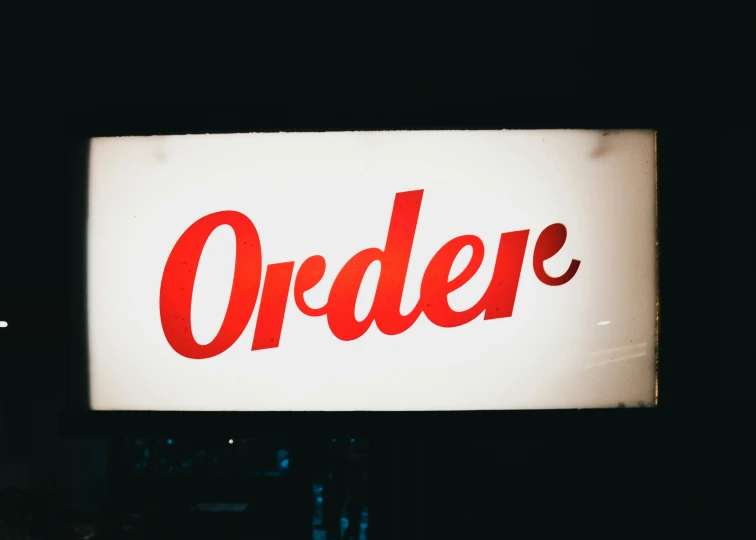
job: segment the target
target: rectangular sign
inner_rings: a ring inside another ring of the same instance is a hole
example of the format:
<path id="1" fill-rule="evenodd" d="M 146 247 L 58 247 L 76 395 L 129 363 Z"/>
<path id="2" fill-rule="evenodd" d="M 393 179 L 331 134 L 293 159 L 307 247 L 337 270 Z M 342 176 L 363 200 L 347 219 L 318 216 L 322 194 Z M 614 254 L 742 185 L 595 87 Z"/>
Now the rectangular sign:
<path id="1" fill-rule="evenodd" d="M 90 398 L 94 410 L 255 411 L 385 411 L 543 409 L 653 406 L 655 402 L 656 286 L 656 224 L 655 135 L 652 131 L 423 131 L 229 134 L 95 138 L 90 145 L 87 280 Z"/>

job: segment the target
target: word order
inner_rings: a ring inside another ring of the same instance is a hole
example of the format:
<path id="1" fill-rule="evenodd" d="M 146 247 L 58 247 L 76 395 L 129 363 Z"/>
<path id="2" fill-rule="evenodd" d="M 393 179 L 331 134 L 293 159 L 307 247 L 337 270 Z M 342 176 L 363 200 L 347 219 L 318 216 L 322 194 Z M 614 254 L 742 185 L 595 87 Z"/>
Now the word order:
<path id="1" fill-rule="evenodd" d="M 325 316 L 333 336 L 344 341 L 355 340 L 363 335 L 374 322 L 382 334 L 396 335 L 407 331 L 423 312 L 434 325 L 446 328 L 464 325 L 484 313 L 484 321 L 512 316 L 529 230 L 501 233 L 492 279 L 486 291 L 475 305 L 463 311 L 455 311 L 449 305 L 447 296 L 468 282 L 480 268 L 484 255 L 484 244 L 478 236 L 464 235 L 452 239 L 442 246 L 430 261 L 423 275 L 418 303 L 410 313 L 401 315 L 400 306 L 424 190 L 396 193 L 385 246 L 381 249 L 373 247 L 362 250 L 347 261 L 338 273 L 332 285 L 325 306 L 313 307 L 305 303 L 304 294 L 318 284 L 325 274 L 327 260 L 321 255 L 312 255 L 301 264 L 294 279 L 293 294 L 295 305 L 302 313 L 314 317 Z M 169 256 L 163 273 L 160 294 L 160 310 L 162 326 L 167 341 L 178 354 L 191 359 L 207 359 L 221 354 L 235 343 L 247 326 L 259 298 L 259 311 L 251 351 L 278 347 L 294 273 L 295 261 L 268 264 L 260 295 L 263 264 L 260 238 L 253 222 L 244 214 L 234 211 L 220 211 L 206 216 L 193 223 L 179 238 Z M 192 298 L 197 268 L 206 242 L 214 230 L 223 225 L 233 228 L 236 241 L 236 258 L 232 288 L 224 320 L 216 336 L 210 343 L 202 345 L 195 341 L 190 326 Z M 566 226 L 556 223 L 545 228 L 537 239 L 533 256 L 533 268 L 538 279 L 546 285 L 557 286 L 565 284 L 575 276 L 581 261 L 573 259 L 564 275 L 554 278 L 545 272 L 543 264 L 563 247 L 567 236 Z M 355 305 L 360 287 L 368 267 L 377 260 L 380 264 L 380 274 L 371 310 L 364 320 L 356 320 Z M 458 254 L 467 246 L 472 247 L 472 257 L 464 270 L 456 277 L 449 279 L 451 268 Z"/>

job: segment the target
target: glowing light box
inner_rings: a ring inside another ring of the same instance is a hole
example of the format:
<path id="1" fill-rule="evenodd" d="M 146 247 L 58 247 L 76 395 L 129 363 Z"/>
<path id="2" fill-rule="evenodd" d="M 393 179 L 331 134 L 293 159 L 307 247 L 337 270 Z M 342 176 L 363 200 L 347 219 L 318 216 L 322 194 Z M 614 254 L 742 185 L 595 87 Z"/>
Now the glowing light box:
<path id="1" fill-rule="evenodd" d="M 422 131 L 228 134 L 94 138 L 90 150 L 87 240 L 87 316 L 91 407 L 96 410 L 244 411 L 383 411 L 536 409 L 653 406 L 655 401 L 656 321 L 656 227 L 655 134 L 649 131 L 547 131 Z"/>

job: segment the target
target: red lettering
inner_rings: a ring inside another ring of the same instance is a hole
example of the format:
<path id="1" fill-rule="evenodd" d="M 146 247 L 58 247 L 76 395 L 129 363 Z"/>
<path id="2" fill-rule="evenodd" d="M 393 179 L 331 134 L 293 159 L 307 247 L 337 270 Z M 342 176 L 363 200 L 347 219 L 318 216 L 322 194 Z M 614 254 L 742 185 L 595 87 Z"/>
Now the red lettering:
<path id="1" fill-rule="evenodd" d="M 552 224 L 542 231 L 536 243 L 533 258 L 533 265 L 534 271 L 539 280 L 546 285 L 555 286 L 563 285 L 572 279 L 576 273 L 580 264 L 579 260 L 572 260 L 567 270 L 562 276 L 555 278 L 548 275 L 545 270 L 543 265 L 544 261 L 554 256 L 565 245 L 567 234 L 567 230 L 565 226 L 561 224 Z"/>
<path id="2" fill-rule="evenodd" d="M 266 273 L 252 347 L 252 351 L 262 349 L 278 347 L 288 298 L 291 280 L 293 272 L 294 262 L 289 262 L 268 265 Z"/>
<path id="3" fill-rule="evenodd" d="M 485 320 L 511 316 L 512 313 L 527 241 L 528 230 L 501 234 L 494 272 L 489 286 L 479 302 L 469 309 L 459 312 L 452 310 L 448 303 L 448 294 L 460 288 L 471 279 L 481 266 L 484 255 L 484 246 L 479 237 L 471 235 L 461 236 L 450 241 L 440 249 L 430 262 L 424 275 L 421 287 L 421 301 L 425 304 L 423 309 L 429 320 L 438 326 L 447 328 L 461 326 L 473 320 L 485 311 Z M 472 247 L 473 253 L 470 261 L 464 270 L 449 282 L 449 273 L 456 258 L 462 249 L 467 246 Z"/>
<path id="4" fill-rule="evenodd" d="M 307 258 L 300 267 L 294 281 L 293 293 L 296 306 L 303 314 L 314 317 L 325 315 L 333 335 L 343 341 L 355 340 L 364 334 L 374 322 L 383 335 L 397 335 L 409 329 L 423 312 L 437 326 L 447 328 L 461 326 L 484 314 L 484 321 L 512 316 L 529 234 L 528 229 L 501 234 L 492 278 L 484 294 L 475 305 L 462 311 L 455 311 L 449 306 L 448 295 L 465 285 L 478 271 L 483 261 L 485 250 L 482 240 L 472 234 L 454 238 L 441 247 L 428 264 L 422 279 L 419 301 L 409 314 L 402 315 L 400 308 L 424 190 L 396 193 L 384 249 L 372 247 L 361 251 L 351 258 L 337 274 L 325 305 L 314 309 L 305 302 L 304 295 L 323 279 L 327 262 L 319 254 Z M 179 239 L 168 257 L 163 274 L 160 293 L 160 311 L 162 327 L 169 344 L 178 354 L 193 359 L 204 359 L 219 355 L 230 347 L 244 331 L 254 310 L 260 288 L 262 265 L 260 240 L 253 222 L 239 212 L 221 211 L 207 216 L 192 224 Z M 214 230 L 223 225 L 231 226 L 236 236 L 236 259 L 232 288 L 224 320 L 215 338 L 207 345 L 199 345 L 192 335 L 190 317 L 196 272 L 205 244 Z M 295 262 L 268 264 L 260 301 L 260 306 L 252 346 L 252 351 L 279 347 Z M 543 230 L 536 242 L 533 258 L 534 271 L 539 280 L 548 285 L 557 286 L 569 282 L 576 273 L 581 261 L 573 259 L 564 275 L 554 278 L 545 273 L 543 263 L 563 248 L 568 230 L 561 224 L 553 224 Z M 380 263 L 380 274 L 371 310 L 365 319 L 358 321 L 355 315 L 356 300 L 368 267 L 376 261 Z M 471 260 L 459 275 L 451 279 L 449 274 L 457 256 L 467 245 L 472 248 Z"/>
<path id="5" fill-rule="evenodd" d="M 484 320 L 488 320 L 512 316 L 515 301 L 529 233 L 528 229 L 501 234 L 499 246 L 493 276 L 486 294 L 487 305 Z"/>
<path id="6" fill-rule="evenodd" d="M 470 309 L 462 312 L 457 312 L 451 309 L 448 303 L 448 294 L 458 289 L 470 280 L 480 267 L 484 256 L 484 246 L 479 237 L 470 235 L 454 238 L 442 247 L 431 260 L 424 275 L 421 286 L 421 299 L 425 302 L 424 311 L 429 320 L 440 327 L 455 327 L 465 324 L 473 319 L 483 311 L 483 299 Z M 449 281 L 449 274 L 454 261 L 462 249 L 467 246 L 471 246 L 473 250 L 471 260 L 463 271 L 455 278 Z"/>
<path id="7" fill-rule="evenodd" d="M 294 291 L 295 303 L 302 313 L 311 316 L 320 316 L 326 313 L 327 304 L 320 308 L 312 308 L 308 306 L 304 299 L 304 293 L 312 289 L 321 280 L 325 273 L 326 265 L 325 259 L 321 256 L 318 255 L 310 257 L 304 261 L 297 274 L 295 281 Z"/>
<path id="8" fill-rule="evenodd" d="M 160 312 L 163 331 L 171 347 L 182 356 L 192 359 L 206 359 L 220 354 L 229 348 L 242 334 L 253 312 L 260 286 L 262 264 L 261 247 L 257 231 L 253 223 L 242 213 L 231 211 L 222 211 L 203 217 L 188 228 L 179 239 L 168 258 L 163 274 L 160 293 Z M 225 317 L 217 336 L 207 346 L 196 343 L 191 330 L 191 306 L 193 289 L 200 257 L 208 238 L 215 229 L 226 224 L 233 228 L 236 239 L 236 260 L 231 293 Z"/>
<path id="9" fill-rule="evenodd" d="M 423 194 L 423 190 L 396 193 L 385 249 L 369 248 L 358 253 L 347 262 L 336 277 L 329 295 L 327 306 L 328 324 L 334 336 L 345 341 L 353 340 L 363 335 L 375 319 L 377 327 L 385 334 L 392 335 L 401 333 L 410 327 L 417 319 L 422 311 L 419 303 L 409 315 L 400 315 L 400 305 Z M 358 292 L 367 269 L 374 261 L 380 261 L 381 269 L 374 302 L 370 312 L 364 320 L 358 322 L 355 317 L 355 306 Z"/>

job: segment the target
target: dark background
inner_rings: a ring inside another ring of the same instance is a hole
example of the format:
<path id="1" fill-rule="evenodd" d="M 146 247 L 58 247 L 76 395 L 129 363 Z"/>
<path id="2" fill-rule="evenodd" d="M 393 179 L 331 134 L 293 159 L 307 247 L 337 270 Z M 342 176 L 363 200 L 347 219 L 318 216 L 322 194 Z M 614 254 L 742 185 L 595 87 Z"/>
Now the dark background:
<path id="1" fill-rule="evenodd" d="M 630 435 L 551 432 L 547 422 L 542 433 L 508 439 L 506 422 L 476 425 L 479 434 L 450 432 L 413 437 L 404 432 L 371 439 L 371 524 L 376 538 L 436 538 L 452 533 L 467 539 L 479 532 L 501 537 L 516 523 L 529 529 L 576 530 L 595 527 L 609 536 L 636 526 L 641 530 L 696 531 L 711 525 L 717 531 L 743 524 L 754 503 L 754 445 L 749 436 L 753 419 L 753 206 L 753 86 L 746 77 L 745 36 L 737 13 L 666 13 L 635 7 L 606 13 L 596 7 L 569 7 L 553 13 L 545 23 L 538 12 L 529 14 L 537 23 L 531 33 L 514 32 L 524 14 L 507 14 L 497 30 L 440 31 L 438 37 L 403 40 L 398 33 L 372 41 L 360 32 L 328 52 L 303 45 L 281 55 L 248 46 L 234 62 L 228 55 L 193 55 L 186 65 L 175 58 L 176 42 L 151 49 L 150 69 L 135 64 L 130 38 L 99 59 L 92 40 L 77 48 L 73 38 L 55 66 L 58 77 L 27 79 L 31 102 L 7 107 L 4 168 L 0 181 L 0 318 L 12 325 L 0 333 L 0 484 L 29 488 L 48 483 L 72 506 L 96 516 L 107 503 L 110 485 L 108 439 L 61 437 L 57 420 L 64 409 L 69 308 L 68 184 L 62 180 L 67 156 L 61 140 L 63 112 L 75 107 L 93 108 L 106 127 L 113 109 L 136 119 L 176 106 L 170 118 L 202 123 L 211 130 L 231 126 L 251 110 L 286 110 L 286 122 L 316 122 L 351 114 L 380 123 L 420 110 L 443 125 L 463 118 L 482 128 L 492 115 L 509 127 L 659 127 L 669 150 L 658 157 L 671 174 L 659 177 L 661 266 L 661 404 L 669 411 L 660 430 L 636 426 Z M 308 459 L 309 438 L 296 442 L 303 463 Z M 197 61 L 213 65 L 212 74 L 199 74 Z M 349 48 L 355 57 L 341 58 Z"/>

